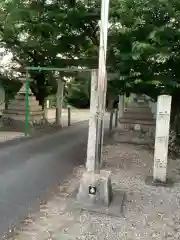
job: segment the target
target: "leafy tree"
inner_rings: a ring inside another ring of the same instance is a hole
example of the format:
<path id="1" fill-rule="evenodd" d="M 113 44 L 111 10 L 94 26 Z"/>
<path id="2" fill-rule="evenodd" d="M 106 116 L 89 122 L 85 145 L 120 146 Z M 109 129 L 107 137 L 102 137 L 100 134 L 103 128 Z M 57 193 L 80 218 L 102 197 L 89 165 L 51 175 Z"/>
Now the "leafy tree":
<path id="1" fill-rule="evenodd" d="M 112 24 L 109 34 L 109 49 L 108 54 L 111 64 L 111 69 L 115 71 L 119 71 L 121 75 L 120 81 L 116 81 L 117 84 L 115 88 L 125 92 L 145 93 L 151 97 L 156 98 L 158 94 L 171 94 L 173 98 L 172 105 L 172 123 L 178 112 L 180 96 L 179 94 L 180 74 L 178 69 L 180 62 L 180 34 L 178 26 L 180 17 L 180 3 L 176 0 L 171 1 L 151 0 L 117 0 L 112 2 L 110 11 L 112 16 L 111 20 Z"/>
<path id="2" fill-rule="evenodd" d="M 70 67 L 69 62 L 78 58 L 91 58 L 96 55 L 97 51 L 96 32 L 97 34 L 97 14 L 90 13 L 87 7 L 79 1 L 75 7 L 70 8 L 70 6 L 64 2 L 56 0 L 49 3 L 43 0 L 34 1 L 34 0 L 27 1 L 17 0 L 13 0 L 8 2 L 1 2 L 1 22 L 0 27 L 2 44 L 11 51 L 12 51 L 14 59 L 22 66 L 32 65 L 39 66 Z M 49 73 L 43 72 L 35 72 L 31 74 L 34 80 L 32 88 L 41 104 L 43 105 L 43 102 L 48 93 L 47 88 L 47 84 Z"/>
<path id="3" fill-rule="evenodd" d="M 120 93 L 145 93 L 155 99 L 157 98 L 158 94 L 171 94 L 173 98 L 172 105 L 172 125 L 179 111 L 179 93 L 180 75 L 179 71 L 180 51 L 180 33 L 179 29 L 180 9 L 180 4 L 178 0 L 112 0 L 110 3 L 110 24 L 108 42 L 108 53 L 107 57 L 108 71 L 113 72 L 119 72 L 120 77 L 114 77 L 113 81 L 108 81 L 108 91 L 107 95 L 108 99 L 114 99 Z M 1 2 L 0 29 L 1 43 L 13 52 L 14 59 L 23 66 L 29 65 L 42 66 L 69 67 L 75 64 L 75 60 L 79 66 L 83 66 L 87 65 L 90 68 L 94 63 L 97 67 L 98 56 L 99 32 L 98 20 L 99 16 L 94 10 L 96 1 L 92 1 L 92 7 L 88 7 L 79 1 L 73 2 L 69 5 L 56 0 L 50 3 L 41 0 L 37 1 L 32 1 L 13 0 L 8 2 Z M 55 90 L 56 84 L 53 79 L 53 75 L 45 72 L 33 72 L 32 76 L 34 80 L 32 87 L 42 105 L 45 97 Z M 70 93 L 65 95 L 71 101 L 77 101 L 77 96 L 80 96 L 77 87 L 82 90 L 82 98 L 84 102 L 88 102 L 87 95 L 84 91 L 86 84 L 80 77 L 68 85 Z M 93 61 L 84 61 L 85 58 Z M 63 72 L 64 76 L 70 75 Z"/>
<path id="4" fill-rule="evenodd" d="M 77 108 L 88 108 L 90 103 L 90 81 L 89 81 L 84 78 L 80 77 L 76 77 L 66 84 L 65 95 L 65 100 L 71 105 Z"/>
<path id="5" fill-rule="evenodd" d="M 9 101 L 13 99 L 15 95 L 20 89 L 22 85 L 20 81 L 18 81 L 15 79 L 11 79 L 4 75 L 5 76 L 1 75 L 0 74 L 0 79 L 1 83 L 4 88 L 5 92 L 5 107 L 7 110 L 9 102 Z"/>

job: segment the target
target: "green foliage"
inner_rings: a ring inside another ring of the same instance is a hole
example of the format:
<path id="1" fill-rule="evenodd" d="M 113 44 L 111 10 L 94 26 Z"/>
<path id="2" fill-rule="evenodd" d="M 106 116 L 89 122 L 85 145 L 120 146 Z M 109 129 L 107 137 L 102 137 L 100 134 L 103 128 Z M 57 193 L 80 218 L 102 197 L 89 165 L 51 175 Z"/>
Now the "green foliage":
<path id="1" fill-rule="evenodd" d="M 89 10 L 83 3 L 78 2 L 74 8 L 69 8 L 69 4 L 61 1 L 56 0 L 49 3 L 43 0 L 34 1 L 34 0 L 27 1 L 19 0 L 12 0 L 10 1 L 1 1 L 0 31 L 1 43 L 13 53 L 14 59 L 22 66 L 28 66 L 26 65 L 40 66 L 70 67 L 69 63 L 60 60 L 62 59 L 73 60 L 77 58 L 91 58 L 97 55 L 97 34 L 98 30 L 97 23 L 97 15 L 88 15 Z M 54 73 L 40 72 L 35 72 L 30 74 L 34 80 L 32 87 L 35 94 L 42 104 L 45 98 L 49 93 L 47 86 L 49 83 L 49 79 L 52 79 Z M 55 84 L 51 82 L 51 85 L 55 86 Z"/>
<path id="2" fill-rule="evenodd" d="M 16 94 L 20 89 L 22 85 L 22 83 L 21 82 L 16 80 L 17 79 L 11 79 L 6 76 L 0 75 L 0 81 L 3 87 L 4 87 L 5 93 L 5 108 L 7 109 L 9 102 L 10 101 L 14 98 Z"/>
<path id="3" fill-rule="evenodd" d="M 161 93 L 173 94 L 173 91 L 180 85 L 180 74 L 178 69 L 180 56 L 179 48 L 180 44 L 180 32 L 178 27 L 180 15 L 180 3 L 176 0 L 171 1 L 165 0 L 145 0 L 117 0 L 112 2 L 111 9 L 113 26 L 110 31 L 109 42 L 109 58 L 113 65 L 111 66 L 114 71 L 118 69 L 121 74 L 121 85 L 124 91 L 142 92 L 154 97 Z"/>
<path id="4" fill-rule="evenodd" d="M 81 108 L 88 108 L 90 103 L 89 104 L 90 96 L 90 81 L 87 81 L 86 79 L 78 77 L 73 79 L 68 83 L 67 83 L 65 91 L 65 101 L 67 102 L 74 107 Z"/>
<path id="5" fill-rule="evenodd" d="M 180 73 L 179 69 L 180 61 L 180 33 L 179 29 L 180 9 L 180 2 L 176 0 L 113 0 L 110 3 L 110 20 L 111 25 L 109 29 L 108 42 L 108 52 L 107 57 L 108 71 L 113 72 L 118 72 L 120 77 L 113 77 L 112 81 L 108 81 L 108 91 L 107 95 L 108 99 L 115 99 L 118 94 L 134 92 L 139 93 L 145 93 L 155 99 L 159 93 L 172 94 L 175 103 L 179 101 Z M 95 5 L 89 8 L 79 1 L 73 7 L 60 1 L 55 0 L 48 4 L 43 0 L 34 1 L 34 0 L 27 1 L 19 0 L 1 1 L 0 28 L 0 34 L 1 44 L 13 52 L 14 59 L 22 66 L 32 65 L 39 66 L 69 67 L 74 63 L 75 59 L 91 59 L 94 65 L 98 62 L 99 30 L 98 21 L 99 17 L 95 10 Z M 66 100 L 75 105 L 79 105 L 83 107 L 89 105 L 89 79 L 79 77 L 67 84 L 66 91 Z M 53 73 L 37 71 L 31 74 L 34 80 L 31 87 L 33 91 L 42 104 L 45 98 L 50 94 L 55 94 L 56 88 L 56 84 Z M 85 65 L 91 68 L 90 61 L 81 62 L 80 66 Z M 62 77 L 70 75 L 62 73 Z"/>
<path id="6" fill-rule="evenodd" d="M 0 78 L 0 80 L 5 90 L 5 93 L 8 100 L 12 100 L 16 94 L 20 89 L 22 85 L 20 82 L 14 79 L 10 79 L 6 77 L 1 75 Z"/>

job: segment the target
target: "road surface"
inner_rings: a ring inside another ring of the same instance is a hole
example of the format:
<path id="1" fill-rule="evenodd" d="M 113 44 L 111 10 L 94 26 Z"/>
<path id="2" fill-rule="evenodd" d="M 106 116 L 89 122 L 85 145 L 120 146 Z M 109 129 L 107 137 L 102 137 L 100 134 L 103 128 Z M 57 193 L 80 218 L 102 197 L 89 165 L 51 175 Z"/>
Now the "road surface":
<path id="1" fill-rule="evenodd" d="M 16 224 L 28 214 L 28 207 L 34 203 L 38 197 L 42 197 L 46 189 L 61 183 L 61 181 L 67 177 L 72 171 L 74 167 L 84 163 L 86 155 L 86 151 L 88 131 L 88 120 L 80 124 L 77 124 L 69 128 L 64 129 L 51 135 L 33 139 L 24 142 L 14 143 L 10 145 L 7 144 L 0 146 L 0 238 L 5 233 L 12 224 Z M 106 119 L 106 130 L 108 124 Z"/>

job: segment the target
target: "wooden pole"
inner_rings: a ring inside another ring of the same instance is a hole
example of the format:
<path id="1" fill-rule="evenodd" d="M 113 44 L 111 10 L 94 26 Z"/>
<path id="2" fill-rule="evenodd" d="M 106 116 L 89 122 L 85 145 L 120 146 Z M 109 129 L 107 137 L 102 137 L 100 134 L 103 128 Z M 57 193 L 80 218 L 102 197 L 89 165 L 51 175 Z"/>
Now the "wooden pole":
<path id="1" fill-rule="evenodd" d="M 118 116 L 119 114 L 118 118 L 124 117 L 123 116 L 125 106 L 124 102 L 125 103 L 124 99 L 124 95 L 119 95 L 118 111 Z"/>
<path id="2" fill-rule="evenodd" d="M 57 83 L 58 87 L 57 85 L 56 101 L 56 124 L 60 126 L 62 126 L 61 116 L 62 116 L 63 99 L 64 85 L 64 83 L 62 79 L 58 78 L 57 81 Z"/>
<path id="3" fill-rule="evenodd" d="M 115 128 L 119 127 L 118 126 L 118 109 L 116 109 L 115 112 Z"/>
<path id="4" fill-rule="evenodd" d="M 109 134 L 111 134 L 113 127 L 113 113 L 114 115 L 113 109 L 110 113 L 109 127 Z"/>
<path id="5" fill-rule="evenodd" d="M 71 109 L 72 108 L 68 107 L 68 126 L 72 125 L 71 124 Z"/>
<path id="6" fill-rule="evenodd" d="M 27 136 L 28 136 L 28 131 L 29 115 L 29 85 L 28 78 L 28 74 L 26 71 L 26 85 L 25 100 L 25 120 L 24 135 Z"/>

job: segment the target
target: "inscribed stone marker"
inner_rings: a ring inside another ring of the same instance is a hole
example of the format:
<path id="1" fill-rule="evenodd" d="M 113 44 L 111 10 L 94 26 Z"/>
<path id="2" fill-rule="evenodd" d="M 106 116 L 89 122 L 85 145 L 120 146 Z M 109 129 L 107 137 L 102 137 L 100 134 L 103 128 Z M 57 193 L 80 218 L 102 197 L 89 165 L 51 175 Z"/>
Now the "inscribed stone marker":
<path id="1" fill-rule="evenodd" d="M 119 114 L 118 112 L 119 117 L 118 115 L 119 118 L 123 117 L 124 109 L 124 95 L 119 95 L 119 101 L 118 106 L 118 110 Z"/>
<path id="2" fill-rule="evenodd" d="M 169 130 L 169 126 L 171 109 L 171 96 L 167 95 L 161 95 L 158 97 L 157 108 L 156 129 L 155 143 L 154 160 L 154 164 L 153 181 L 156 182 L 160 182 L 165 183 L 167 180 L 166 176 L 167 172 L 167 168 L 168 150 Z"/>

